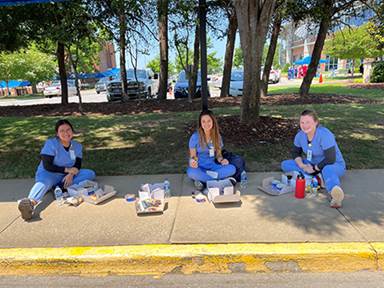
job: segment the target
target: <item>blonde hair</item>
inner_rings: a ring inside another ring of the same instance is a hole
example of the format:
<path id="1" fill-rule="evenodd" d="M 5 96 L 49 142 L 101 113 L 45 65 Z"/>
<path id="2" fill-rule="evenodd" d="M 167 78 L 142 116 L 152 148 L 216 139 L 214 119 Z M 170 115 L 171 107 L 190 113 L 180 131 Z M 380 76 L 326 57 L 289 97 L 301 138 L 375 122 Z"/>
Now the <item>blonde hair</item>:
<path id="1" fill-rule="evenodd" d="M 202 127 L 201 123 L 202 117 L 207 115 L 211 118 L 213 125 L 209 135 L 214 147 L 215 153 L 216 151 L 216 156 L 220 157 L 221 155 L 221 146 L 220 148 L 221 138 L 218 123 L 212 111 L 208 110 L 205 110 L 200 113 L 199 117 L 198 130 L 199 138 L 199 142 L 200 146 L 204 148 L 206 147 L 208 143 L 206 142 L 205 133 Z"/>

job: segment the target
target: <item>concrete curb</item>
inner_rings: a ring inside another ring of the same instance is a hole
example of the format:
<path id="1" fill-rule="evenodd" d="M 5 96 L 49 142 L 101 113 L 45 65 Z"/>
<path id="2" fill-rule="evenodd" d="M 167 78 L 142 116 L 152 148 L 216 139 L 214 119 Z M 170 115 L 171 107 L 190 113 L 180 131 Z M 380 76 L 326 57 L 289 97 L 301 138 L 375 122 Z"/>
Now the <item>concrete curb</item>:
<path id="1" fill-rule="evenodd" d="M 200 273 L 262 272 L 351 272 L 363 270 L 375 271 L 382 270 L 384 266 L 384 243 L 295 243 L 263 244 L 199 244 L 181 245 L 177 244 L 98 247 L 31 248 L 22 248 L 0 249 L 0 275 L 111 275 L 163 275 L 169 273 L 181 273 L 185 274 Z"/>

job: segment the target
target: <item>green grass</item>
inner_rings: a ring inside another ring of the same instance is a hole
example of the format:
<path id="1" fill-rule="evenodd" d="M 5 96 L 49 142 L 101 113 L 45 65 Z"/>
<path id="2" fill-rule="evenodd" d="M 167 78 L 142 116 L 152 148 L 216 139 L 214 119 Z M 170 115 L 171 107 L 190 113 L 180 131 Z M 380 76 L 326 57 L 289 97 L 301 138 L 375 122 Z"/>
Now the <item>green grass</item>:
<path id="1" fill-rule="evenodd" d="M 384 100 L 384 89 L 366 89 L 352 88 L 345 85 L 337 84 L 311 84 L 310 94 L 335 94 L 355 96 L 370 99 L 380 100 Z M 299 93 L 299 86 L 277 86 L 269 85 L 268 92 L 271 94 L 296 93 Z"/>
<path id="2" fill-rule="evenodd" d="M 0 96 L 0 100 L 22 100 L 37 99 L 44 98 L 44 95 L 42 94 L 23 94 L 25 95 L 15 96 Z"/>
<path id="3" fill-rule="evenodd" d="M 171 173 L 184 173 L 187 161 L 188 137 L 185 131 L 185 124 L 197 119 L 198 111 L 194 112 L 164 113 L 151 113 L 139 115 L 75 116 L 69 118 L 73 123 L 78 133 L 76 137 L 84 146 L 84 167 L 95 169 L 98 175 L 150 174 Z M 304 106 L 297 105 L 283 106 L 262 106 L 262 114 L 271 116 L 296 118 L 299 112 L 306 108 L 316 109 L 321 117 L 321 123 L 333 131 L 346 160 L 349 168 L 384 168 L 384 154 L 381 149 L 384 145 L 384 112 L 383 105 L 376 104 L 366 105 L 353 104 L 333 105 L 323 104 Z M 39 161 L 39 152 L 44 142 L 48 137 L 53 135 L 53 129 L 56 117 L 39 116 L 26 118 L 18 117 L 2 117 L 0 124 L 0 178 L 33 177 Z M 251 171 L 261 171 L 278 170 L 280 161 L 290 156 L 291 141 L 275 144 L 257 143 L 244 147 L 237 147 L 231 143 L 225 142 L 226 148 L 244 156 Z M 239 115 L 239 107 L 226 107 L 214 109 L 217 115 Z"/>

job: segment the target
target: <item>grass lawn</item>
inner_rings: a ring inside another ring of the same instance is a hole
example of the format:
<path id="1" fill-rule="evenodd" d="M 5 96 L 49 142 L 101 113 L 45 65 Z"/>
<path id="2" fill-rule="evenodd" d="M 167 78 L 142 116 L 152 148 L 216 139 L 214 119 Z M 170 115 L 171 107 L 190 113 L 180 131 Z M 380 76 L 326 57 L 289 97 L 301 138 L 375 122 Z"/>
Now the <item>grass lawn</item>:
<path id="1" fill-rule="evenodd" d="M 25 95 L 15 96 L 0 96 L 0 101 L 5 100 L 24 100 L 35 99 L 44 98 L 44 95 L 42 94 L 23 94 Z"/>
<path id="2" fill-rule="evenodd" d="M 84 146 L 84 167 L 95 169 L 97 175 L 184 173 L 187 164 L 188 136 L 185 131 L 186 124 L 195 121 L 199 112 L 152 113 L 131 115 L 99 115 L 75 116 L 69 117 L 78 133 L 77 138 Z M 349 168 L 384 168 L 384 113 L 383 104 L 319 104 L 313 105 L 262 106 L 261 114 L 282 117 L 296 118 L 305 107 L 317 110 L 322 124 L 333 131 Z M 54 134 L 54 127 L 57 117 L 37 116 L 35 117 L 2 117 L 0 123 L 0 178 L 33 177 L 39 161 L 39 153 L 45 140 Z M 265 143 L 254 143 L 245 147 L 237 147 L 224 140 L 226 148 L 244 156 L 250 171 L 263 171 L 278 170 L 280 162 L 290 156 L 291 141 L 273 144 Z M 217 115 L 239 115 L 240 107 L 225 107 L 213 109 Z M 369 90 L 355 89 L 364 93 L 360 94 L 348 94 L 370 98 L 379 99 L 379 91 L 373 89 Z M 350 88 L 339 87 L 330 85 L 327 92 L 337 94 L 337 91 L 354 90 Z M 325 89 L 326 85 L 315 87 L 315 91 Z M 325 90 L 317 93 L 326 93 Z"/>
<path id="3" fill-rule="evenodd" d="M 345 95 L 356 96 L 371 99 L 384 100 L 384 90 L 380 89 L 364 89 L 352 88 L 345 85 L 337 84 L 311 84 L 310 94 L 340 94 Z M 299 86 L 279 86 L 269 85 L 268 93 L 272 94 L 293 93 L 299 93 Z"/>

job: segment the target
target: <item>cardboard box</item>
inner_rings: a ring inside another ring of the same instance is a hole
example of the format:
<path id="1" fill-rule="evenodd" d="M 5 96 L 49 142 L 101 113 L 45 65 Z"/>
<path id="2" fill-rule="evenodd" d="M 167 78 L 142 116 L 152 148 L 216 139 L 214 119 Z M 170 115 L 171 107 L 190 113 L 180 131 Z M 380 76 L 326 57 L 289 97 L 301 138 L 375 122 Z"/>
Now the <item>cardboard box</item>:
<path id="1" fill-rule="evenodd" d="M 237 202 L 241 201 L 240 196 L 240 191 L 235 191 L 235 187 L 234 187 L 229 179 L 225 179 L 221 180 L 217 180 L 207 181 L 207 186 L 208 194 L 207 192 L 208 199 L 210 202 L 217 203 L 226 203 Z"/>
<path id="2" fill-rule="evenodd" d="M 257 187 L 259 188 L 258 189 L 270 195 L 275 196 L 281 195 L 283 194 L 290 193 L 294 192 L 294 186 L 290 185 L 283 184 L 283 183 L 273 177 L 269 177 L 264 179 L 263 178 L 262 185 Z M 278 189 L 276 186 L 271 183 L 276 181 L 280 183 L 281 185 L 281 189 Z"/>

